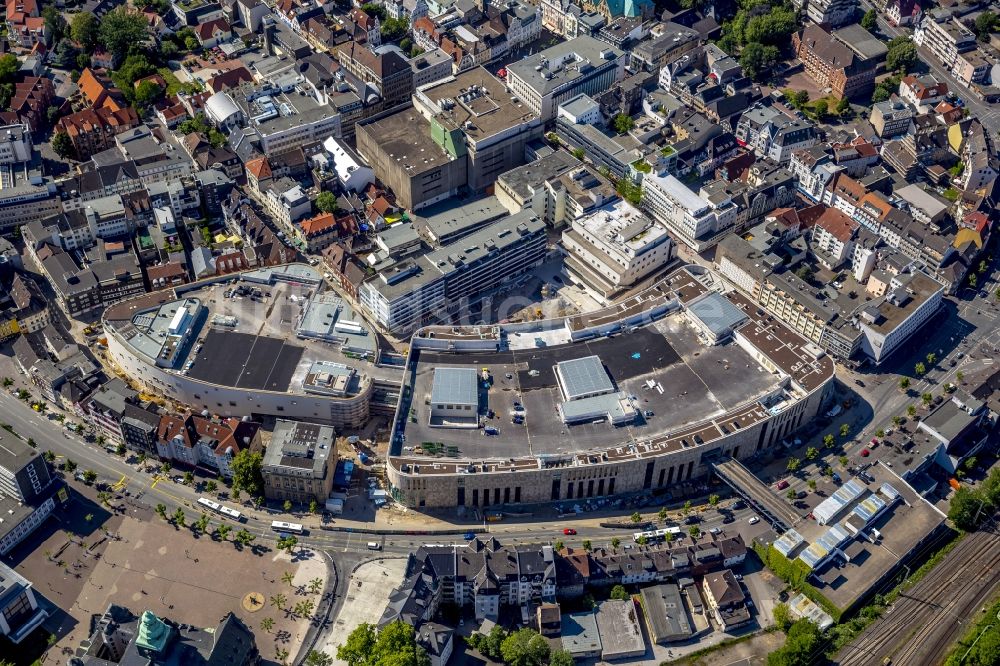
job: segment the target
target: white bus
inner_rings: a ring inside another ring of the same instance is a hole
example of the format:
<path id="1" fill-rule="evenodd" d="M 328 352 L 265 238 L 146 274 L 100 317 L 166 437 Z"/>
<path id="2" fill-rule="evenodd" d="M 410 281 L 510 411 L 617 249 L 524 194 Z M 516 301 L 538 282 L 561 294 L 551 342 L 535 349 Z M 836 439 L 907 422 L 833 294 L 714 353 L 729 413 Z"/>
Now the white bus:
<path id="1" fill-rule="evenodd" d="M 272 531 L 294 534 L 303 534 L 303 528 L 301 524 L 297 524 L 280 521 L 272 521 L 271 526 Z"/>
<path id="2" fill-rule="evenodd" d="M 218 503 L 213 501 L 206 498 L 199 498 L 197 501 L 198 504 L 209 509 L 214 512 L 220 512 L 221 505 Z"/>
<path id="3" fill-rule="evenodd" d="M 209 509 L 214 512 L 218 513 L 233 519 L 239 522 L 242 520 L 242 514 L 237 510 L 233 509 L 214 501 L 204 498 L 199 498 L 197 502 L 200 505 Z"/>

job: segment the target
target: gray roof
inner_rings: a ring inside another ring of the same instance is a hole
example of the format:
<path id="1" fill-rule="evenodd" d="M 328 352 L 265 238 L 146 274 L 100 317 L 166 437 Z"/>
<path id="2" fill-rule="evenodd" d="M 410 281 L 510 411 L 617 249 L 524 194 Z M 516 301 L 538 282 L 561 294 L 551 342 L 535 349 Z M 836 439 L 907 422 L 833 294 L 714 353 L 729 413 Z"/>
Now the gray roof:
<path id="1" fill-rule="evenodd" d="M 678 586 L 671 583 L 642 589 L 643 608 L 651 631 L 651 639 L 655 642 L 664 642 L 684 639 L 692 635 L 692 628 Z"/>
<path id="2" fill-rule="evenodd" d="M 926 430 L 932 430 L 943 438 L 947 444 L 957 438 L 973 423 L 978 420 L 978 417 L 971 415 L 952 401 L 946 401 L 936 408 L 921 421 L 918 428 Z"/>
<path id="3" fill-rule="evenodd" d="M 291 468 L 303 470 L 312 470 L 314 478 L 323 478 L 327 469 L 327 463 L 331 454 L 335 451 L 336 432 L 332 426 L 293 421 L 279 420 L 275 424 L 270 445 L 267 447 L 264 463 L 265 468 Z"/>
<path id="4" fill-rule="evenodd" d="M 476 370 L 472 368 L 435 368 L 432 387 L 431 402 L 435 404 L 466 405 L 478 405 L 478 382 Z"/>
<path id="5" fill-rule="evenodd" d="M 595 355 L 561 362 L 557 364 L 557 372 L 561 380 L 563 392 L 567 400 L 571 400 L 610 392 L 614 390 L 614 386 L 600 358 Z"/>
<path id="6" fill-rule="evenodd" d="M 508 215 L 507 209 L 503 207 L 495 196 L 490 196 L 467 203 L 457 203 L 453 198 L 432 207 L 423 209 L 421 215 L 413 215 L 413 224 L 415 228 L 424 230 L 433 242 L 444 243 L 452 242 L 500 218 Z"/>
<path id="7" fill-rule="evenodd" d="M 583 35 L 573 39 L 565 41 L 542 51 L 537 55 L 522 59 L 507 67 L 508 71 L 522 80 L 540 95 L 544 96 L 582 76 L 589 73 L 583 65 L 588 62 L 595 67 L 617 60 L 625 55 L 624 51 L 587 35 Z M 554 63 L 563 63 L 569 55 L 575 55 L 580 66 L 567 67 L 563 66 L 556 68 Z M 534 69 L 544 58 L 550 65 L 538 71 Z M 601 57 L 605 53 L 609 57 Z"/>
<path id="8" fill-rule="evenodd" d="M 688 311 L 691 316 L 695 317 L 717 337 L 721 337 L 731 332 L 734 328 L 747 319 L 747 315 L 721 294 L 713 291 L 687 306 Z"/>

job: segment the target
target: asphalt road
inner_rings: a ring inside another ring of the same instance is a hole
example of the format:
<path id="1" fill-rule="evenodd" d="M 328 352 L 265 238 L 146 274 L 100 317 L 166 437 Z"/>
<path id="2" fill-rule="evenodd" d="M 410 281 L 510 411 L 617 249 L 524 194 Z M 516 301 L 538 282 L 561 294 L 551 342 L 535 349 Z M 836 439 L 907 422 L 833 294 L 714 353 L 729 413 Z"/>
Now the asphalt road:
<path id="1" fill-rule="evenodd" d="M 918 52 L 921 59 L 938 79 L 948 82 L 949 90 L 962 98 L 967 108 L 978 117 L 991 135 L 995 135 L 1000 126 L 1000 106 L 989 104 L 981 101 L 973 95 L 970 90 L 948 71 L 940 63 L 926 48 L 918 47 Z M 912 35 L 912 31 L 890 25 L 882 13 L 878 11 L 878 25 L 882 34 L 892 38 Z M 866 11 L 874 7 L 869 0 L 860 0 L 862 10 Z"/>

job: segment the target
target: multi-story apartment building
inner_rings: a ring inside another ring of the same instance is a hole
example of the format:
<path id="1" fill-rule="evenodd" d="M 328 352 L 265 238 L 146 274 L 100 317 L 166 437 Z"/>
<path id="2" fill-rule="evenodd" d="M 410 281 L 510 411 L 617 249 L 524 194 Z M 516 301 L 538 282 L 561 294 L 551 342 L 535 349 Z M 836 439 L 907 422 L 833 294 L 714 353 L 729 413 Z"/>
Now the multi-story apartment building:
<path id="1" fill-rule="evenodd" d="M 931 53 L 941 64 L 950 69 L 954 67 L 960 53 L 964 53 L 976 49 L 976 35 L 951 16 L 950 10 L 942 10 L 927 13 L 916 27 L 913 34 L 913 40 L 917 45 L 928 49 Z"/>
<path id="2" fill-rule="evenodd" d="M 86 160 L 96 153 L 115 147 L 114 136 L 138 126 L 140 122 L 135 110 L 131 107 L 116 109 L 103 107 L 85 109 L 60 118 L 56 126 L 57 131 L 62 131 L 68 135 L 78 159 Z"/>
<path id="3" fill-rule="evenodd" d="M 608 298 L 669 263 L 672 257 L 671 242 L 666 230 L 624 201 L 619 201 L 573 221 L 562 236 L 563 246 L 568 254 L 566 264 L 571 273 Z"/>
<path id="4" fill-rule="evenodd" d="M 605 91 L 623 78 L 628 55 L 623 51 L 590 36 L 580 36 L 544 50 L 535 55 L 516 62 L 507 67 L 508 76 L 507 83 L 512 93 L 546 123 L 555 117 L 559 104 L 581 93 L 590 95 Z"/>
<path id="5" fill-rule="evenodd" d="M 909 74 L 900 81 L 898 93 L 900 98 L 915 109 L 918 114 L 924 114 L 936 107 L 938 103 L 946 99 L 948 92 L 947 83 L 939 81 L 929 74 L 921 76 Z"/>
<path id="6" fill-rule="evenodd" d="M 796 0 L 795 5 L 801 10 L 804 6 L 806 16 L 814 23 L 832 27 L 837 27 L 849 23 L 853 20 L 858 8 L 858 0 Z"/>
<path id="7" fill-rule="evenodd" d="M 870 121 L 878 136 L 884 139 L 889 139 L 904 134 L 907 130 L 914 115 L 914 110 L 898 98 L 894 96 L 889 99 L 873 105 L 870 115 Z"/>
<path id="8" fill-rule="evenodd" d="M 693 191 L 671 174 L 647 174 L 642 181 L 641 207 L 656 220 L 664 224 L 679 241 L 700 252 L 714 245 L 736 224 L 737 208 L 729 199 L 708 200 Z"/>
<path id="9" fill-rule="evenodd" d="M 39 606 L 32 587 L 32 583 L 4 563 L 0 562 L 0 635 L 16 645 L 20 643 L 49 616 L 48 612 Z"/>
<path id="10" fill-rule="evenodd" d="M 984 82 L 993 64 L 992 60 L 986 57 L 979 48 L 958 54 L 951 69 L 952 74 L 962 83 L 967 86 Z"/>
<path id="11" fill-rule="evenodd" d="M 406 258 L 389 266 L 361 285 L 359 295 L 360 304 L 372 320 L 385 330 L 401 334 L 408 333 L 429 321 L 447 321 L 480 293 L 494 289 L 522 274 L 543 261 L 547 247 L 546 226 L 533 212 L 526 210 L 502 219 L 460 239 L 419 256 Z"/>
<path id="12" fill-rule="evenodd" d="M 229 464 L 239 451 L 246 449 L 260 449 L 260 424 L 247 419 L 227 418 L 217 420 L 200 415 L 182 415 L 168 414 L 160 417 L 156 445 L 158 457 L 195 467 L 206 465 L 228 479 L 233 475 Z"/>
<path id="13" fill-rule="evenodd" d="M 759 157 L 766 157 L 780 164 L 789 161 L 794 151 L 814 145 L 817 140 L 815 126 L 810 122 L 781 107 L 761 101 L 755 104 L 740 117 L 735 133 L 737 141 L 740 145 L 752 151 Z"/>
<path id="14" fill-rule="evenodd" d="M 851 98 L 863 95 L 873 89 L 874 85 L 876 65 L 875 61 L 859 56 L 847 45 L 818 25 L 812 24 L 792 36 L 792 44 L 796 54 L 803 63 L 805 71 L 820 88 L 829 88 L 837 99 Z"/>
<path id="15" fill-rule="evenodd" d="M 892 277 L 888 293 L 879 301 L 866 304 L 859 311 L 858 324 L 862 333 L 861 350 L 878 365 L 886 360 L 938 312 L 945 286 L 920 271 L 910 274 L 900 274 Z"/>
<path id="16" fill-rule="evenodd" d="M 853 239 L 860 225 L 845 214 L 835 208 L 828 208 L 816 220 L 811 229 L 810 247 L 820 263 L 830 270 L 836 270 L 843 262 L 849 258 Z"/>
<path id="17" fill-rule="evenodd" d="M 136 406 L 138 399 L 138 393 L 128 387 L 122 379 L 115 378 L 100 387 L 91 397 L 86 407 L 89 418 L 99 433 L 110 446 L 124 443 L 121 424 L 128 405 Z"/>
<path id="18" fill-rule="evenodd" d="M 336 433 L 332 426 L 302 422 L 279 420 L 275 424 L 263 463 L 264 491 L 266 499 L 306 504 L 315 501 L 321 504 L 329 497 L 332 488 L 336 458 Z"/>
<path id="19" fill-rule="evenodd" d="M 979 120 L 973 120 L 966 133 L 962 147 L 961 157 L 964 168 L 958 179 L 958 183 L 966 192 L 973 192 L 990 189 L 1000 173 L 1000 158 L 997 153 L 995 142 Z"/>

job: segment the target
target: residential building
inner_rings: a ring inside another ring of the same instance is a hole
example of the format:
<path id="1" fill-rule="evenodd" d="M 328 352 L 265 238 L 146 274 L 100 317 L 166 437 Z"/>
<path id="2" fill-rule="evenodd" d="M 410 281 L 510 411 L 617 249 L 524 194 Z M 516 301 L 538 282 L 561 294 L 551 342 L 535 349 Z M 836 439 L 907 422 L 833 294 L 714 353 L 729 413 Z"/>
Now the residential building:
<path id="1" fill-rule="evenodd" d="M 867 303 L 860 309 L 858 323 L 863 336 L 860 349 L 877 365 L 886 360 L 935 315 L 940 309 L 944 286 L 924 273 L 919 271 L 911 274 L 900 274 L 892 277 L 888 293 L 879 300 Z"/>
<path id="2" fill-rule="evenodd" d="M 979 120 L 973 120 L 965 134 L 961 150 L 963 169 L 957 180 L 960 187 L 967 192 L 990 191 L 1000 172 L 1000 158 L 998 158 L 995 142 Z"/>
<path id="3" fill-rule="evenodd" d="M 860 225 L 841 211 L 835 208 L 827 208 L 815 221 L 810 230 L 810 247 L 820 264 L 830 270 L 837 270 L 849 257 L 852 244 Z"/>
<path id="4" fill-rule="evenodd" d="M 86 160 L 96 153 L 115 147 L 115 136 L 139 126 L 140 122 L 135 110 L 131 107 L 116 110 L 106 107 L 86 109 L 61 117 L 56 125 L 58 131 L 65 132 L 69 137 L 77 158 L 81 160 Z"/>
<path id="5" fill-rule="evenodd" d="M 621 50 L 590 36 L 579 36 L 509 65 L 507 83 L 513 94 L 546 123 L 554 118 L 559 104 L 579 94 L 594 94 L 610 88 L 623 78 L 627 54 Z"/>
<path id="6" fill-rule="evenodd" d="M 926 13 L 913 32 L 913 40 L 917 45 L 926 48 L 945 68 L 952 69 L 955 65 L 959 54 L 976 49 L 976 35 L 958 20 L 951 16 L 950 10 L 942 9 Z"/>
<path id="7" fill-rule="evenodd" d="M 35 0 L 7 0 L 6 7 L 6 20 L 7 34 L 11 42 L 25 49 L 31 49 L 40 43 L 43 47 L 48 45 L 50 36 L 45 20 L 39 13 L 39 2 Z"/>
<path id="8" fill-rule="evenodd" d="M 803 63 L 805 71 L 821 89 L 830 88 L 834 97 L 841 99 L 857 97 L 870 92 L 874 87 L 876 64 L 874 60 L 859 56 L 845 43 L 818 25 L 811 24 L 792 36 L 792 44 L 797 56 Z"/>
<path id="9" fill-rule="evenodd" d="M 945 100 L 949 91 L 946 83 L 938 81 L 930 74 L 919 76 L 910 73 L 900 81 L 898 94 L 900 98 L 915 109 L 918 114 L 923 114 L 928 112 L 940 102 Z"/>
<path id="10" fill-rule="evenodd" d="M 801 9 L 804 5 L 804 13 L 813 23 L 833 27 L 837 27 L 852 22 L 858 9 L 858 0 L 796 0 L 795 5 Z"/>
<path id="11" fill-rule="evenodd" d="M 115 378 L 103 385 L 92 395 L 86 408 L 90 420 L 101 435 L 109 445 L 124 444 L 121 423 L 124 417 L 127 405 L 136 406 L 139 401 L 137 392 L 129 388 L 122 379 Z"/>
<path id="12" fill-rule="evenodd" d="M 158 455 L 156 444 L 160 419 L 160 415 L 155 411 L 155 403 L 150 403 L 146 408 L 126 402 L 120 424 L 121 433 L 123 442 L 128 450 L 152 456 Z"/>
<path id="13" fill-rule="evenodd" d="M 261 441 L 260 424 L 247 419 L 227 418 L 216 419 L 196 414 L 183 415 L 165 414 L 159 418 L 156 447 L 159 458 L 194 467 L 203 466 L 229 479 L 232 475 L 230 464 L 233 458 L 242 450 L 259 450 Z"/>
<path id="14" fill-rule="evenodd" d="M 352 237 L 358 230 L 353 216 L 349 214 L 341 214 L 339 217 L 332 213 L 320 213 L 313 217 L 302 221 L 295 225 L 296 235 L 304 244 L 307 251 L 311 253 L 319 252 L 337 241 Z"/>
<path id="15" fill-rule="evenodd" d="M 313 501 L 322 505 L 329 496 L 333 486 L 334 469 L 336 465 L 336 433 L 332 426 L 293 421 L 278 420 L 275 424 L 263 463 L 264 491 L 265 497 L 270 500 L 285 501 L 306 505 Z"/>
<path id="16" fill-rule="evenodd" d="M 223 663 L 233 666 L 257 666 L 261 660 L 253 631 L 231 612 L 225 614 L 216 626 L 205 629 L 186 624 L 179 625 L 156 615 L 147 609 L 139 617 L 124 607 L 111 604 L 102 616 L 96 619 L 93 633 L 77 650 L 75 658 L 86 664 L 162 664 L 175 663 L 196 666 L 208 666 Z"/>
<path id="17" fill-rule="evenodd" d="M 813 123 L 796 116 L 783 106 L 762 101 L 755 104 L 740 117 L 735 134 L 738 143 L 752 151 L 759 157 L 767 157 L 777 163 L 782 164 L 789 161 L 794 151 L 814 145 L 818 139 Z"/>
<path id="18" fill-rule="evenodd" d="M 684 55 L 693 51 L 701 42 L 700 34 L 691 28 L 672 22 L 667 22 L 662 24 L 659 34 L 634 46 L 630 50 L 629 66 L 634 71 L 659 72 L 664 65 L 676 61 Z"/>
<path id="19" fill-rule="evenodd" d="M 749 623 L 752 619 L 750 613 L 745 604 L 745 598 L 742 588 L 731 571 L 727 569 L 706 575 L 703 580 L 702 589 L 709 610 L 717 625 L 727 631 L 740 627 Z"/>
<path id="20" fill-rule="evenodd" d="M 46 77 L 28 76 L 15 84 L 13 96 L 10 103 L 10 110 L 17 115 L 18 121 L 27 124 L 32 132 L 39 131 L 48 124 L 47 112 L 55 95 L 55 89 L 52 79 Z"/>
<path id="21" fill-rule="evenodd" d="M 624 201 L 620 200 L 584 217 L 573 220 L 562 236 L 563 247 L 567 253 L 566 265 L 569 272 L 600 293 L 609 298 L 669 263 L 672 258 L 672 245 L 666 229 Z"/>
<path id="22" fill-rule="evenodd" d="M 978 48 L 957 54 L 951 72 L 960 82 L 967 86 L 984 82 L 993 65 L 993 61 L 986 57 L 982 50 Z"/>
<path id="23" fill-rule="evenodd" d="M 642 181 L 641 207 L 654 219 L 664 224 L 677 240 L 700 253 L 716 243 L 736 225 L 737 208 L 730 199 L 722 199 L 712 202 L 694 192 L 671 174 L 647 174 Z"/>
<path id="24" fill-rule="evenodd" d="M 914 110 L 894 95 L 890 99 L 873 104 L 870 116 L 870 121 L 878 136 L 885 139 L 896 137 L 906 133 L 914 114 Z"/>
<path id="25" fill-rule="evenodd" d="M 885 9 L 885 14 L 890 24 L 899 27 L 903 27 L 910 26 L 919 22 L 922 16 L 922 11 L 920 4 L 917 0 L 889 0 Z"/>
<path id="26" fill-rule="evenodd" d="M 529 211 L 523 211 L 498 221 L 462 238 L 451 245 L 445 245 L 417 257 L 407 257 L 385 269 L 361 285 L 359 296 L 361 305 L 372 320 L 383 329 L 400 334 L 409 333 L 428 321 L 446 321 L 480 293 L 491 290 L 531 269 L 545 259 L 547 242 L 544 222 Z"/>
<path id="27" fill-rule="evenodd" d="M 93 249 L 89 256 L 84 258 L 82 265 L 78 265 L 71 254 L 59 247 L 48 243 L 44 243 L 35 251 L 36 263 L 55 291 L 57 303 L 69 317 L 91 315 L 116 302 L 144 293 L 145 289 L 141 270 L 134 254 L 130 250 L 109 256 L 106 252 Z"/>

